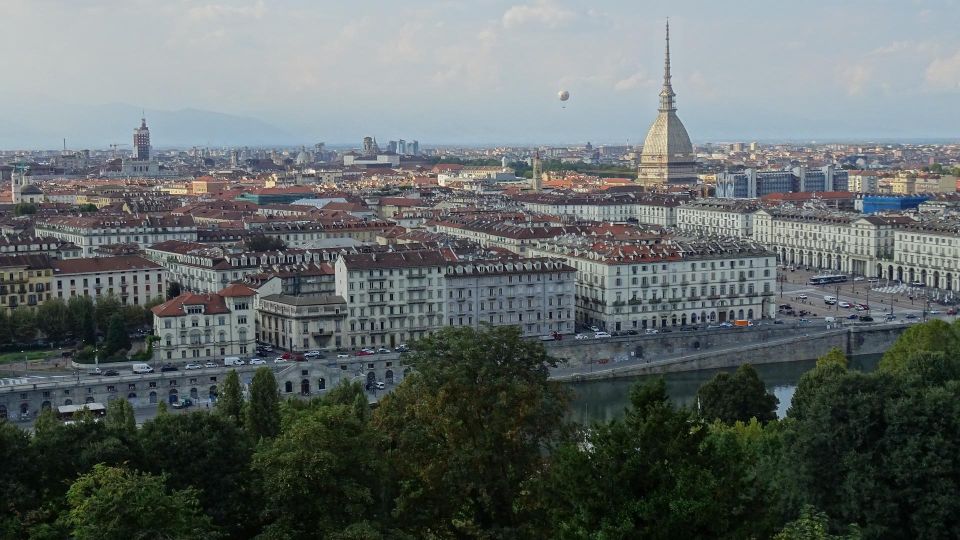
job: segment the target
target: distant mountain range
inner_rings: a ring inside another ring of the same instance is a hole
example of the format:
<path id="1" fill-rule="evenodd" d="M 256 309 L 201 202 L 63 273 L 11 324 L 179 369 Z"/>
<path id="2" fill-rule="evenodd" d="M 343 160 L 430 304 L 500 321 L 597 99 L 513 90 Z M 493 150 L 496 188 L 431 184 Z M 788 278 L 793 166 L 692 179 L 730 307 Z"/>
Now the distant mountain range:
<path id="1" fill-rule="evenodd" d="M 0 149 L 57 149 L 62 147 L 64 137 L 68 149 L 108 148 L 111 143 L 122 144 L 121 149 L 130 148 L 133 130 L 139 126 L 141 115 L 145 114 L 151 133 L 151 144 L 158 148 L 169 146 L 181 147 L 198 146 L 282 145 L 305 144 L 308 140 L 256 118 L 196 109 L 168 110 L 142 109 L 126 104 L 114 104 L 91 106 L 76 106 L 61 104 L 30 105 L 20 103 L 14 108 L 9 105 L 0 110 Z"/>

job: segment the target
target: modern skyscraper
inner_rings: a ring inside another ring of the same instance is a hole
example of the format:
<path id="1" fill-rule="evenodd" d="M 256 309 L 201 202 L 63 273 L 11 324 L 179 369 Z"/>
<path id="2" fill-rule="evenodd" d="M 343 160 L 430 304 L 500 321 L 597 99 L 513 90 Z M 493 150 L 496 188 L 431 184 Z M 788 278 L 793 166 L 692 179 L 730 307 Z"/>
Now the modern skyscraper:
<path id="1" fill-rule="evenodd" d="M 134 159 L 138 161 L 148 161 L 150 158 L 150 134 L 144 118 L 142 118 L 140 127 L 134 130 L 133 139 Z"/>
<path id="2" fill-rule="evenodd" d="M 669 22 L 666 24 L 666 42 L 664 66 L 664 80 L 660 95 L 659 114 L 649 129 L 643 146 L 638 173 L 638 183 L 650 189 L 672 185 L 691 185 L 697 182 L 697 167 L 692 145 L 686 130 L 676 113 L 675 94 L 672 88 L 669 41 Z"/>

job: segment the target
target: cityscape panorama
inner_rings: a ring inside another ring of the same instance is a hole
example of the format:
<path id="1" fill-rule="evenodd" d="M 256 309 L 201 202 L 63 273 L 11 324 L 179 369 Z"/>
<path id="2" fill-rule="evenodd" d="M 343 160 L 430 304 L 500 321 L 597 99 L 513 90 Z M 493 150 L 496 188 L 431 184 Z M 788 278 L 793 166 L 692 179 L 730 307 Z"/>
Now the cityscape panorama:
<path id="1" fill-rule="evenodd" d="M 874 6 L 816 1 L 800 6 L 688 2 L 668 8 L 608 0 L 588 7 L 566 0 L 333 5 L 239 0 L 8 2 L 6 84 L 0 95 L 0 357 L 0 539 L 639 539 L 646 538 L 819 540 L 960 538 L 960 131 L 960 7 L 948 0 Z"/>

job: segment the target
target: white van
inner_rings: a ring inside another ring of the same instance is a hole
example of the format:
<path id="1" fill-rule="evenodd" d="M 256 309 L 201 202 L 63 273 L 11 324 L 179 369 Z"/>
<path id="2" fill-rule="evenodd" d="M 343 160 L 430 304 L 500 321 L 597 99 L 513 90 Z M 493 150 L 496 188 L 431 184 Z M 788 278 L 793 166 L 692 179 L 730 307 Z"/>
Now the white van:
<path id="1" fill-rule="evenodd" d="M 835 317 L 831 316 L 826 316 L 824 317 L 825 323 L 830 324 L 836 322 L 836 321 Z"/>
<path id="2" fill-rule="evenodd" d="M 152 367 L 145 363 L 134 363 L 132 366 L 132 370 L 134 374 L 142 374 L 151 373 L 155 370 Z"/>
<path id="3" fill-rule="evenodd" d="M 225 357 L 224 360 L 224 366 L 240 366 L 245 365 L 245 362 L 239 357 Z"/>
<path id="4" fill-rule="evenodd" d="M 824 296 L 824 301 L 826 305 L 835 305 L 837 302 L 837 298 L 834 296 Z"/>

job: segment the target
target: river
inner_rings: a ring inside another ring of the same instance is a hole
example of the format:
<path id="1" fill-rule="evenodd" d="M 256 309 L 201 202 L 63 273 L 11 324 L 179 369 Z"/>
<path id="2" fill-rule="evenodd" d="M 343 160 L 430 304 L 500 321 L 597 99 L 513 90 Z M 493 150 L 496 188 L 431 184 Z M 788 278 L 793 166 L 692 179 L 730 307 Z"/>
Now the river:
<path id="1" fill-rule="evenodd" d="M 638 381 L 649 380 L 653 375 L 572 383 L 568 383 L 575 393 L 570 406 L 570 419 L 581 424 L 587 424 L 622 417 L 629 400 L 629 389 Z M 798 362 L 763 364 L 755 365 L 756 371 L 767 387 L 779 400 L 777 413 L 779 417 L 785 416 L 797 384 L 802 374 L 814 367 L 816 359 Z M 699 387 L 721 371 L 735 371 L 731 369 L 714 369 L 697 371 L 670 373 L 663 375 L 670 398 L 677 406 L 694 406 Z M 850 359 L 850 368 L 868 372 L 874 370 L 882 355 L 864 355 Z"/>

